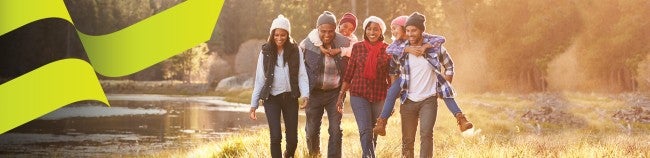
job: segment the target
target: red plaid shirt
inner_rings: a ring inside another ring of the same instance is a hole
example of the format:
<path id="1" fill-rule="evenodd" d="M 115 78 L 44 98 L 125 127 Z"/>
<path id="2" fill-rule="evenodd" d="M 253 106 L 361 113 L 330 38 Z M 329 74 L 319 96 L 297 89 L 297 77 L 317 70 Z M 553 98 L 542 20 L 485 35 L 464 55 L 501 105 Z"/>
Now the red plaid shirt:
<path id="1" fill-rule="evenodd" d="M 364 45 L 362 41 L 353 45 L 351 52 L 351 56 L 348 63 L 343 80 L 349 84 L 350 95 L 364 98 L 371 102 L 375 102 L 384 101 L 389 85 L 388 86 L 389 76 L 389 64 L 391 57 L 386 52 L 387 44 L 383 42 L 381 43 L 382 47 L 377 62 L 377 73 L 376 79 L 372 80 L 363 77 L 363 74 L 366 63 L 366 59 L 369 53 L 367 48 Z"/>

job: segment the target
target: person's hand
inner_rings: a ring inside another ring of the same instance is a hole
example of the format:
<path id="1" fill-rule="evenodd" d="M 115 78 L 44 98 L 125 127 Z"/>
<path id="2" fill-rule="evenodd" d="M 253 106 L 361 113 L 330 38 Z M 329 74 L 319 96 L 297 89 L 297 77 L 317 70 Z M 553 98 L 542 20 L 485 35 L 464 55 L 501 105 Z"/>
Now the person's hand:
<path id="1" fill-rule="evenodd" d="M 327 49 L 322 46 L 319 46 L 320 49 L 322 53 L 326 55 L 331 57 L 334 56 L 339 55 L 337 54 L 341 53 L 341 49 L 340 48 L 332 49 Z"/>
<path id="2" fill-rule="evenodd" d="M 444 79 L 450 83 L 452 82 L 453 76 L 447 75 L 442 76 L 444 77 Z"/>
<path id="3" fill-rule="evenodd" d="M 300 109 L 305 109 L 307 107 L 309 99 L 308 97 L 302 97 L 302 103 L 300 105 Z"/>
<path id="4" fill-rule="evenodd" d="M 423 56 L 426 49 L 426 47 L 422 47 L 422 46 L 420 47 L 416 47 L 415 50 L 414 55 L 419 56 Z"/>
<path id="5" fill-rule="evenodd" d="M 405 47 L 404 52 L 413 54 L 415 51 L 414 49 L 416 48 L 411 46 L 406 46 L 408 47 Z"/>
<path id="6" fill-rule="evenodd" d="M 426 43 L 421 46 L 424 47 L 424 49 L 427 49 L 435 47 L 434 46 L 428 43 Z"/>
<path id="7" fill-rule="evenodd" d="M 252 120 L 256 120 L 257 119 L 256 114 L 256 109 L 258 108 L 253 108 L 253 106 L 250 110 L 249 118 Z"/>
<path id="8" fill-rule="evenodd" d="M 327 49 L 325 49 L 322 45 L 320 46 L 319 47 L 322 53 L 329 56 L 330 52 L 329 51 L 331 50 Z"/>
<path id="9" fill-rule="evenodd" d="M 424 53 L 426 49 L 424 46 L 409 46 L 405 48 L 405 52 L 407 52 L 416 56 L 422 56 Z"/>
<path id="10" fill-rule="evenodd" d="M 346 93 L 345 95 L 345 92 L 341 92 L 339 95 L 339 96 L 336 103 L 337 109 L 338 112 L 342 114 L 343 114 L 344 111 L 343 108 L 345 97 Z"/>
<path id="11" fill-rule="evenodd" d="M 330 49 L 329 52 L 330 56 L 335 56 L 339 54 L 340 52 L 341 54 L 341 49 L 339 48 L 335 48 L 337 49 Z"/>

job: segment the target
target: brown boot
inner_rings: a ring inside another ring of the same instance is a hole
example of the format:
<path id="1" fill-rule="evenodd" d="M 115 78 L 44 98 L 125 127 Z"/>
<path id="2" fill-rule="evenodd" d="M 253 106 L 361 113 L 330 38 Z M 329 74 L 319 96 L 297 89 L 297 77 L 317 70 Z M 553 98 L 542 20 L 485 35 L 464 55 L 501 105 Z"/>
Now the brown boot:
<path id="1" fill-rule="evenodd" d="M 376 124 L 374 128 L 373 127 L 373 131 L 376 135 L 377 134 L 381 136 L 385 136 L 386 132 L 385 128 L 386 130 L 387 119 L 381 118 L 377 118 Z"/>
<path id="2" fill-rule="evenodd" d="M 457 113 L 455 116 L 457 120 L 457 122 L 460 128 L 460 131 L 463 132 L 473 127 L 473 124 L 466 119 L 465 115 L 461 113 Z"/>

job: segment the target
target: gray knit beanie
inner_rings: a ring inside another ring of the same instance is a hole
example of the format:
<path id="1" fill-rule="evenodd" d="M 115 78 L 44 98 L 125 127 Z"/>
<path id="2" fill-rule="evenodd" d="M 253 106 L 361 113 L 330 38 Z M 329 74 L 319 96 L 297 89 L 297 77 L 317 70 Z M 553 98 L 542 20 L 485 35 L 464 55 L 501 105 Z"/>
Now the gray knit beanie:
<path id="1" fill-rule="evenodd" d="M 323 24 L 333 24 L 331 25 L 336 26 L 336 18 L 334 14 L 328 11 L 324 11 L 318 18 L 317 23 L 317 27 Z"/>

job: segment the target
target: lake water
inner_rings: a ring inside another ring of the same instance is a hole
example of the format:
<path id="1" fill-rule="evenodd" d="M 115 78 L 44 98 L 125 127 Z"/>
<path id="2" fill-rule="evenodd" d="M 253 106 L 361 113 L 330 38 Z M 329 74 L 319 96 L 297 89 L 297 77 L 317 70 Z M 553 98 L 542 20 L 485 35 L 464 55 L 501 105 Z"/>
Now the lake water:
<path id="1" fill-rule="evenodd" d="M 0 157 L 9 156 L 50 156 L 64 157 L 91 156 L 95 157 L 141 155 L 156 153 L 164 150 L 189 149 L 203 142 L 217 141 L 234 132 L 266 127 L 266 120 L 263 113 L 258 114 L 258 121 L 252 121 L 248 119 L 249 105 L 224 102 L 220 97 L 188 97 L 184 96 L 115 94 L 108 96 L 111 106 L 109 107 L 97 102 L 79 102 L 64 107 L 14 129 L 0 136 Z M 263 112 L 262 108 L 257 112 Z"/>

